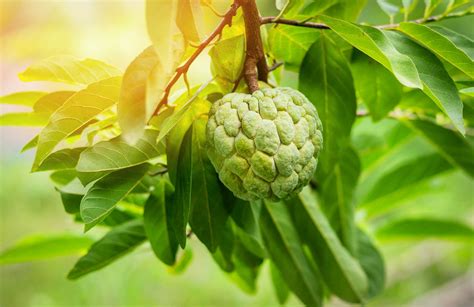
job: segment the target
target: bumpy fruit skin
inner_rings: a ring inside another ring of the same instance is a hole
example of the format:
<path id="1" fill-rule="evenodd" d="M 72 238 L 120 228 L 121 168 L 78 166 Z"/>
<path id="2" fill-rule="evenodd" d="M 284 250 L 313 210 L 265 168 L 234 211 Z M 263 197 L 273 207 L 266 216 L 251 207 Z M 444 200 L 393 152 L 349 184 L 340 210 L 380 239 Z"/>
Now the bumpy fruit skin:
<path id="1" fill-rule="evenodd" d="M 322 125 L 316 109 L 302 93 L 290 88 L 269 88 L 256 91 L 252 94 L 230 93 L 214 103 L 210 111 L 207 126 L 208 155 L 225 186 L 233 192 L 235 196 L 245 200 L 270 199 L 277 200 L 286 198 L 292 194 L 300 191 L 311 179 L 316 169 L 318 156 L 323 144 L 322 133 Z"/>

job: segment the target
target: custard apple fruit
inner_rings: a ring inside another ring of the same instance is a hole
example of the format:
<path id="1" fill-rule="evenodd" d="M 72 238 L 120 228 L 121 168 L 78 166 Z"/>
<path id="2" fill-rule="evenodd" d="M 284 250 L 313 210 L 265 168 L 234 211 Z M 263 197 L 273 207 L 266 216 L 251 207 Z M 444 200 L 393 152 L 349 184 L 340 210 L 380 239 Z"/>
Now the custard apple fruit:
<path id="1" fill-rule="evenodd" d="M 245 200 L 267 199 L 276 200 L 287 198 L 294 193 L 298 193 L 304 186 L 308 184 L 316 169 L 318 156 L 322 146 L 322 125 L 316 109 L 303 94 L 296 90 L 289 88 L 267 88 L 256 91 L 252 94 L 232 93 L 226 95 L 212 105 L 210 112 L 206 130 L 208 146 L 208 155 L 222 182 L 229 189 L 238 197 Z"/>

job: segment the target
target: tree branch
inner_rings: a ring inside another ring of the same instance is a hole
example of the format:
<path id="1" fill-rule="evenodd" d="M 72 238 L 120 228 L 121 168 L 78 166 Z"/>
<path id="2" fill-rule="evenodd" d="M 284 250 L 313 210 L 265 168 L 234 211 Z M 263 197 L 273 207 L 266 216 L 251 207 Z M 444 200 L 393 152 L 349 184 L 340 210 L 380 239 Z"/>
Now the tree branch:
<path id="1" fill-rule="evenodd" d="M 311 22 L 300 21 L 274 17 L 276 16 L 269 16 L 261 18 L 261 24 L 282 24 L 300 27 L 304 27 L 318 29 L 331 29 L 327 25 L 323 23 Z M 474 14 L 474 12 L 470 11 L 465 11 L 465 12 L 442 15 L 432 16 L 428 18 L 424 18 L 408 21 L 409 22 L 421 24 L 426 23 L 434 22 L 446 19 L 453 18 L 461 17 Z M 400 25 L 397 22 L 392 24 L 378 25 L 374 26 L 375 28 L 387 30 L 396 28 Z"/>
<path id="2" fill-rule="evenodd" d="M 167 104 L 169 95 L 172 88 L 179 78 L 187 73 L 190 67 L 195 60 L 210 43 L 217 37 L 221 34 L 225 26 L 232 24 L 232 19 L 235 15 L 240 5 L 236 0 L 231 6 L 231 7 L 224 15 L 222 20 L 210 36 L 197 46 L 197 48 L 188 60 L 184 64 L 177 68 L 173 77 L 167 86 L 165 90 L 162 98 L 155 110 L 154 115 L 156 115 L 162 106 Z"/>
<path id="3" fill-rule="evenodd" d="M 244 66 L 244 77 L 251 93 L 259 89 L 258 80 L 267 82 L 269 72 L 265 57 L 263 45 L 260 32 L 261 18 L 255 0 L 237 0 L 242 7 L 245 25 L 246 45 L 246 56 Z"/>

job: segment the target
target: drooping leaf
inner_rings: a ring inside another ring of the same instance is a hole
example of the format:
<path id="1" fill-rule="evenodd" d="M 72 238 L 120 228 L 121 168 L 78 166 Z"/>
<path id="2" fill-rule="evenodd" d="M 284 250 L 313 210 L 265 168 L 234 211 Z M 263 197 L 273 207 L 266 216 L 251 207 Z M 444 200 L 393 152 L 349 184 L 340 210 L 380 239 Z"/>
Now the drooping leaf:
<path id="1" fill-rule="evenodd" d="M 17 113 L 8 113 L 0 115 L 0 126 L 45 126 L 48 122 L 48 114 L 43 113 L 25 112 L 19 112 Z"/>
<path id="2" fill-rule="evenodd" d="M 184 37 L 186 41 L 193 42 L 200 42 L 200 31 L 199 31 L 202 27 L 202 15 L 201 8 L 199 0 L 178 0 L 178 6 L 177 10 L 176 23 Z"/>
<path id="3" fill-rule="evenodd" d="M 82 128 L 92 119 L 115 104 L 118 98 L 120 78 L 111 78 L 90 85 L 85 89 L 80 91 L 73 95 L 57 110 L 51 116 L 48 125 L 41 131 L 38 141 L 38 147 L 33 167 L 33 171 L 35 171 L 60 142 L 76 131 Z"/>
<path id="4" fill-rule="evenodd" d="M 274 57 L 284 62 L 289 68 L 296 69 L 300 66 L 307 51 L 319 36 L 319 32 L 312 29 L 301 27 L 295 27 L 284 25 L 279 25 L 279 26 L 271 28 L 268 33 L 269 48 Z"/>
<path id="5" fill-rule="evenodd" d="M 159 132 L 149 128 L 133 146 L 126 142 L 120 137 L 107 141 L 100 142 L 86 149 L 81 155 L 76 168 L 78 172 L 89 173 L 93 173 L 117 170 L 141 164 L 155 158 L 164 153 L 164 149 L 160 147 L 160 145 L 156 143 L 156 139 Z"/>
<path id="6" fill-rule="evenodd" d="M 196 235 L 207 247 L 213 253 L 218 245 L 225 226 L 228 215 L 220 189 L 218 176 L 207 155 L 206 138 L 206 128 L 207 118 L 200 118 L 195 121 L 192 126 L 192 162 L 192 172 L 186 175 L 191 176 L 191 204 L 189 222 L 192 229 Z"/>
<path id="7" fill-rule="evenodd" d="M 368 236 L 362 230 L 358 229 L 357 232 L 357 256 L 362 267 L 367 277 L 368 283 L 368 292 L 367 299 L 373 298 L 375 296 L 381 293 L 384 288 L 385 282 L 385 266 L 383 257 L 379 251 Z"/>
<path id="8" fill-rule="evenodd" d="M 190 247 L 186 247 L 188 248 L 184 249 L 181 255 L 174 265 L 168 269 L 168 273 L 169 272 L 173 274 L 180 274 L 184 272 L 190 264 L 192 260 L 193 256 L 193 253 Z"/>
<path id="9" fill-rule="evenodd" d="M 263 261 L 263 260 L 247 250 L 239 241 L 236 241 L 234 248 L 232 257 L 234 265 L 234 271 L 230 274 L 233 281 L 245 292 L 251 294 L 255 294 L 257 290 L 257 286 L 256 283 L 260 267 Z"/>
<path id="10" fill-rule="evenodd" d="M 299 80 L 299 88 L 317 108 L 320 117 L 323 124 L 323 128 L 324 150 L 321 152 L 319 169 L 325 173 L 329 173 L 338 158 L 341 150 L 348 142 L 352 125 L 355 119 L 356 105 L 355 91 L 353 85 L 352 75 L 348 64 L 344 56 L 326 34 L 321 34 L 319 39 L 313 44 L 305 57 L 301 68 Z"/>
<path id="11" fill-rule="evenodd" d="M 356 48 L 363 52 L 381 64 L 393 73 L 402 84 L 408 87 L 419 88 L 423 87 L 418 74 L 417 68 L 410 57 L 399 52 L 387 37 L 388 32 L 379 30 L 373 27 L 358 25 L 322 15 L 321 19 L 334 31 L 341 37 Z"/>
<path id="12" fill-rule="evenodd" d="M 71 56 L 53 56 L 32 65 L 20 74 L 19 75 L 20 80 L 25 81 L 49 81 L 66 83 L 84 85 L 95 83 L 113 77 L 121 76 L 121 71 L 114 67 L 101 61 L 90 59 L 81 60 Z"/>
<path id="13" fill-rule="evenodd" d="M 340 158 L 325 179 L 321 173 L 317 173 L 317 180 L 322 183 L 320 200 L 322 209 L 326 215 L 332 227 L 336 232 L 341 240 L 342 244 L 354 255 L 356 246 L 354 218 L 354 202 L 353 197 L 354 191 L 360 172 L 360 162 L 356 152 L 352 148 L 348 147 L 341 152 Z"/>
<path id="14" fill-rule="evenodd" d="M 186 247 L 187 231 L 186 229 L 189 219 L 192 197 L 191 199 L 192 188 L 191 183 L 192 185 L 191 175 L 193 171 L 192 156 L 192 129 L 189 129 L 185 134 L 178 154 L 176 166 L 177 171 L 176 174 L 176 179 L 174 183 L 175 189 L 175 193 L 173 197 L 173 204 L 171 212 L 172 218 L 171 216 L 172 223 L 177 240 L 182 248 Z"/>
<path id="15" fill-rule="evenodd" d="M 462 49 L 458 47 L 451 41 L 449 37 L 437 32 L 429 27 L 424 25 L 413 23 L 401 23 L 398 30 L 404 33 L 412 38 L 443 59 L 459 69 L 471 78 L 474 78 L 474 61 Z"/>
<path id="16" fill-rule="evenodd" d="M 51 259 L 57 257 L 82 254 L 94 242 L 88 237 L 71 234 L 55 234 L 53 235 L 38 235 L 26 237 L 13 246 L 5 250 L 0 253 L 0 265 L 44 260 Z"/>
<path id="17" fill-rule="evenodd" d="M 270 265 L 270 270 L 271 278 L 277 297 L 278 301 L 282 306 L 288 300 L 290 293 L 288 286 L 285 281 L 283 277 L 274 263 L 270 261 L 269 263 Z"/>
<path id="18" fill-rule="evenodd" d="M 243 245 L 249 250 L 258 256 L 265 257 L 266 253 L 264 246 L 259 224 L 258 224 L 261 208 L 261 202 L 247 202 L 233 197 L 231 217 L 237 226 L 235 230 L 236 233 Z"/>
<path id="19" fill-rule="evenodd" d="M 354 303 L 359 303 L 364 302 L 367 292 L 367 280 L 364 272 L 359 264 L 343 246 L 323 213 L 317 204 L 316 197 L 308 187 L 296 197 L 291 200 L 295 220 L 299 232 L 302 239 L 309 247 L 327 286 L 335 294 L 346 301 Z"/>
<path id="20" fill-rule="evenodd" d="M 34 111 L 38 113 L 42 113 L 51 114 L 53 113 L 67 101 L 75 92 L 71 91 L 56 91 L 58 92 L 53 92 L 45 95 L 38 99 L 36 103 L 33 106 Z"/>
<path id="21" fill-rule="evenodd" d="M 24 91 L 26 92 L 21 92 L 9 94 L 0 97 L 0 104 L 5 104 L 18 105 L 32 107 L 38 100 L 39 99 L 47 94 L 46 92 L 34 91 Z"/>
<path id="22" fill-rule="evenodd" d="M 322 288 L 322 282 L 316 274 L 310 262 L 307 258 L 299 237 L 286 206 L 282 203 L 272 203 L 265 201 L 262 210 L 260 218 L 260 224 L 266 247 L 269 253 L 269 257 L 275 264 L 288 286 L 301 300 L 305 304 L 311 306 L 321 306 L 323 297 Z"/>
<path id="23" fill-rule="evenodd" d="M 173 265 L 176 260 L 176 254 L 178 246 L 171 224 L 171 215 L 170 215 L 172 208 L 171 195 L 173 188 L 173 186 L 163 179 L 158 182 L 146 203 L 144 211 L 144 226 L 149 241 L 156 256 L 167 265 Z"/>
<path id="24" fill-rule="evenodd" d="M 450 118 L 454 125 L 463 135 L 465 131 L 463 120 L 462 111 L 463 105 L 454 82 L 446 71 L 441 61 L 427 50 L 397 32 L 389 31 L 386 35 L 399 51 L 409 57 L 415 64 L 422 82 L 424 93 L 429 96 L 444 113 Z"/>
<path id="25" fill-rule="evenodd" d="M 398 103 L 402 96 L 402 86 L 393 75 L 381 65 L 368 57 L 359 53 L 353 61 L 351 67 L 354 78 L 354 82 L 358 99 L 367 106 L 374 121 L 382 120 Z"/>
<path id="26" fill-rule="evenodd" d="M 219 266 L 222 270 L 228 273 L 234 272 L 236 268 L 234 258 L 233 260 L 234 249 L 237 242 L 234 232 L 234 228 L 232 223 L 228 222 L 223 226 L 225 226 L 221 231 L 217 248 L 212 254 L 213 259 Z"/>
<path id="27" fill-rule="evenodd" d="M 474 58 L 474 40 L 470 38 L 447 28 L 435 25 L 427 25 L 429 28 L 450 40 L 454 45 L 465 53 L 472 61 Z"/>
<path id="28" fill-rule="evenodd" d="M 116 204 L 126 196 L 129 192 L 133 190 L 142 179 L 149 168 L 149 164 L 142 164 L 137 166 L 116 171 L 105 176 L 93 184 L 81 201 L 80 209 L 81 217 L 85 224 L 85 231 L 89 230 L 97 224 L 104 220 L 111 211 L 115 208 Z"/>
<path id="29" fill-rule="evenodd" d="M 135 249 L 135 248 L 146 240 L 145 232 L 142 220 L 133 220 L 114 228 L 101 239 L 93 244 L 86 255 L 80 258 L 68 275 L 68 279 L 76 279 L 87 274 L 100 269 L 108 265 L 114 261 Z"/>
<path id="30" fill-rule="evenodd" d="M 419 132 L 430 141 L 445 158 L 449 162 L 455 166 L 459 167 L 472 177 L 474 177 L 474 153 L 474 149 L 472 143 L 468 142 L 464 137 L 452 130 L 444 128 L 426 120 L 413 120 L 411 121 L 407 121 L 408 126 Z"/>
<path id="31" fill-rule="evenodd" d="M 381 240 L 418 240 L 431 238 L 436 239 L 441 239 L 452 240 L 454 239 L 472 241 L 474 240 L 474 229 L 470 226 L 459 221 L 456 221 L 437 219 L 426 217 L 409 217 L 407 218 L 399 219 L 385 223 L 376 229 L 375 232 L 376 237 Z"/>

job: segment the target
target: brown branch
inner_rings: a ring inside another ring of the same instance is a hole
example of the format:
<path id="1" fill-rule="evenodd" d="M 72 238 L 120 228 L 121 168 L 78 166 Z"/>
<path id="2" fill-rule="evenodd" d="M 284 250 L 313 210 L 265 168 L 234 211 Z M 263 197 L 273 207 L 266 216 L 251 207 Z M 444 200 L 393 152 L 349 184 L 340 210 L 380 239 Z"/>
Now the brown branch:
<path id="1" fill-rule="evenodd" d="M 269 16 L 261 18 L 261 24 L 282 24 L 300 27 L 304 27 L 318 29 L 331 29 L 327 25 L 323 23 L 299 21 L 295 20 L 280 18 L 273 16 Z M 474 14 L 474 12 L 468 11 L 463 12 L 444 15 L 440 15 L 432 16 L 428 18 L 424 18 L 408 21 L 409 22 L 420 24 L 434 22 L 446 19 L 460 17 L 468 15 Z M 401 24 L 395 23 L 394 24 L 376 25 L 375 28 L 387 30 L 388 29 L 395 29 Z"/>
<path id="2" fill-rule="evenodd" d="M 231 6 L 231 7 L 224 15 L 223 19 L 209 37 L 197 46 L 197 48 L 188 60 L 184 64 L 177 68 L 173 77 L 166 87 L 162 98 L 155 110 L 153 115 L 156 115 L 162 106 L 167 104 L 169 95 L 172 88 L 179 78 L 187 73 L 190 67 L 195 60 L 210 43 L 218 36 L 220 36 L 225 26 L 232 24 L 232 19 L 235 15 L 240 5 L 236 0 Z"/>
<path id="3" fill-rule="evenodd" d="M 255 0 L 238 0 L 242 8 L 245 24 L 246 46 L 246 56 L 244 66 L 244 76 L 250 92 L 252 93 L 259 89 L 258 80 L 267 82 L 269 73 L 260 32 L 261 18 L 259 14 L 258 8 Z"/>

